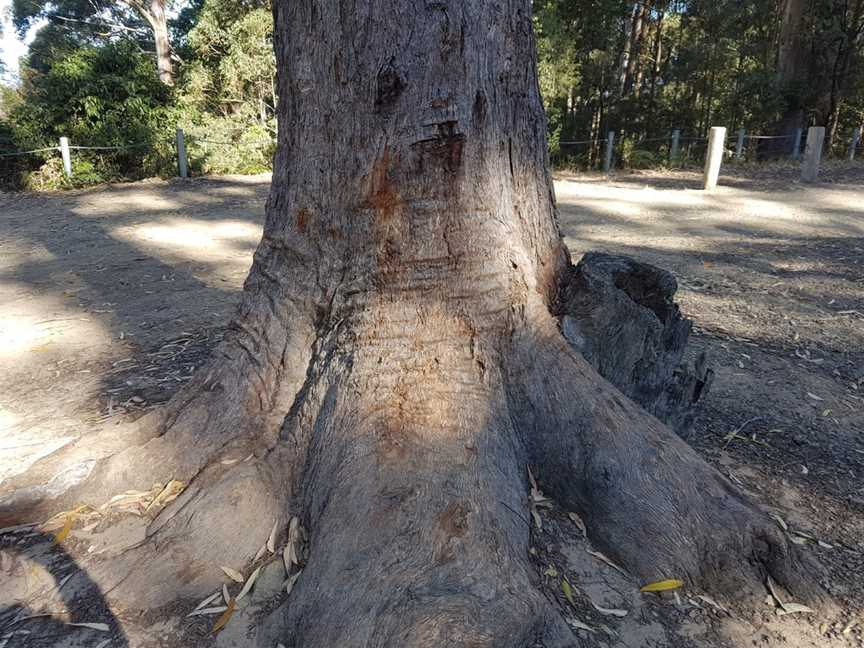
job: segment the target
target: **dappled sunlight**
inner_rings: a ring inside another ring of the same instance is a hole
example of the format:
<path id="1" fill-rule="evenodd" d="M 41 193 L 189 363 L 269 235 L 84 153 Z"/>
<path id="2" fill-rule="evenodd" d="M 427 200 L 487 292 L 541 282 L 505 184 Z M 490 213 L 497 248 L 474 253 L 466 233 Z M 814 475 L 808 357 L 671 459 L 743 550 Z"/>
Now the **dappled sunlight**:
<path id="1" fill-rule="evenodd" d="M 30 295 L 1 301 L 3 308 L 0 314 L 0 369 L 9 377 L 19 364 L 44 362 L 44 358 L 106 343 L 112 338 L 106 328 L 98 322 L 86 316 L 59 297 Z M 5 295 L 24 294 L 26 287 L 9 282 L 0 282 L 0 299 Z"/>
<path id="2" fill-rule="evenodd" d="M 183 260 L 212 263 L 218 257 L 220 272 L 229 274 L 244 273 L 248 271 L 253 253 L 261 237 L 262 231 L 260 225 L 240 220 L 226 220 L 214 222 L 185 218 L 164 218 L 158 220 L 116 227 L 109 231 L 112 237 L 127 242 L 168 263 Z M 206 275 L 199 280 L 209 283 Z"/>

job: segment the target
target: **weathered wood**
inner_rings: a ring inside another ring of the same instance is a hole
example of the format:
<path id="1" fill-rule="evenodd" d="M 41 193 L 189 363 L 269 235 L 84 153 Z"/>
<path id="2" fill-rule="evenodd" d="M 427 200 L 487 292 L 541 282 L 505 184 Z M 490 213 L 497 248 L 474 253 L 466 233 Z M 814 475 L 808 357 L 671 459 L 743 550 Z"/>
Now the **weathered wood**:
<path id="1" fill-rule="evenodd" d="M 609 131 L 607 135 L 605 146 L 605 153 L 603 170 L 607 175 L 612 169 L 616 131 Z"/>
<path id="2" fill-rule="evenodd" d="M 188 177 L 187 157 L 186 155 L 185 138 L 183 129 L 177 127 L 176 132 L 176 149 L 178 161 L 178 173 L 179 177 L 184 178 Z"/>
<path id="3" fill-rule="evenodd" d="M 692 324 L 682 316 L 673 300 L 678 284 L 671 274 L 661 269 L 624 257 L 591 252 L 585 255 L 571 271 L 563 284 L 556 310 L 564 337 L 601 375 L 649 412 L 683 435 L 689 431 L 697 403 L 708 393 L 714 374 L 707 366 L 705 355 L 701 355 L 692 368 L 682 363 Z"/>
<path id="4" fill-rule="evenodd" d="M 68 137 L 61 137 L 59 143 L 64 173 L 68 179 L 72 177 L 72 171 L 71 158 Z"/>

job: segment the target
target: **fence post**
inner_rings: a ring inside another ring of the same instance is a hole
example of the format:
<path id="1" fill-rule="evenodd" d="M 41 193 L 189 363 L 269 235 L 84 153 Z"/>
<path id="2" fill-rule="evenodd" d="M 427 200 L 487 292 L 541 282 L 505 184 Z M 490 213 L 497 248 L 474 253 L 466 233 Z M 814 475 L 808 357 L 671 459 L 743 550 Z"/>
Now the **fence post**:
<path id="1" fill-rule="evenodd" d="M 746 130 L 742 128 L 738 132 L 735 155 L 735 159 L 740 161 L 743 157 L 744 145 L 746 134 Z"/>
<path id="2" fill-rule="evenodd" d="M 853 131 L 852 137 L 849 148 L 848 153 L 848 160 L 852 162 L 855 158 L 856 150 L 860 142 L 861 138 L 862 131 L 861 127 L 856 127 Z"/>
<path id="3" fill-rule="evenodd" d="M 67 178 L 71 178 L 72 174 L 71 158 L 69 146 L 69 142 L 67 137 L 60 137 L 60 146 L 62 161 L 64 172 Z"/>
<path id="4" fill-rule="evenodd" d="M 680 142 L 680 136 L 681 132 L 680 129 L 674 129 L 672 133 L 672 139 L 670 151 L 670 162 L 674 162 L 678 159 Z"/>
<path id="5" fill-rule="evenodd" d="M 797 128 L 795 132 L 794 139 L 793 147 L 791 156 L 793 160 L 798 160 L 800 156 L 801 143 L 803 131 L 801 128 Z"/>
<path id="6" fill-rule="evenodd" d="M 709 132 L 708 145 L 705 162 L 703 184 L 704 190 L 711 191 L 715 189 L 717 185 L 725 147 L 726 131 L 726 127 L 712 127 Z"/>
<path id="7" fill-rule="evenodd" d="M 607 136 L 606 149 L 604 163 L 604 173 L 608 174 L 611 170 L 612 166 L 613 154 L 615 138 L 615 131 L 609 131 Z"/>
<path id="8" fill-rule="evenodd" d="M 801 179 L 804 182 L 815 182 L 818 178 L 825 133 L 825 127 L 810 127 L 807 135 L 806 146 L 802 168 Z"/>
<path id="9" fill-rule="evenodd" d="M 182 128 L 176 128 L 176 146 L 177 152 L 179 177 L 184 178 L 188 178 L 187 159 L 186 154 L 184 132 Z"/>

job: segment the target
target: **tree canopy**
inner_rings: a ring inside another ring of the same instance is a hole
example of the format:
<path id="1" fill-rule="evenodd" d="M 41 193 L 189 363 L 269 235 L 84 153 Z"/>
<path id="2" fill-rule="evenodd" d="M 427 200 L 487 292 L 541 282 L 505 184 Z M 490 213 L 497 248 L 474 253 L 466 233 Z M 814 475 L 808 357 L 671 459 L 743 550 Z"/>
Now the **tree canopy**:
<path id="1" fill-rule="evenodd" d="M 537 0 L 533 5 L 540 85 L 547 113 L 551 156 L 559 164 L 597 164 L 605 132 L 615 129 L 624 145 L 622 164 L 649 166 L 666 163 L 669 133 L 678 128 L 685 137 L 703 137 L 714 124 L 764 135 L 785 135 L 809 125 L 826 125 L 829 152 L 843 153 L 853 129 L 864 121 L 864 75 L 854 73 L 864 62 L 864 0 L 759 0 L 747 3 L 730 0 L 588 0 Z M 183 127 L 192 136 L 217 142 L 190 148 L 193 168 L 213 172 L 255 172 L 269 168 L 277 99 L 271 9 L 267 0 L 196 0 L 180 5 L 164 1 L 14 0 L 14 26 L 22 31 L 44 18 L 24 62 L 16 92 L 20 110 L 4 109 L 4 125 L 18 145 L 50 145 L 62 131 L 80 144 L 101 145 L 170 140 L 176 127 Z M 106 166 L 101 177 L 142 175 L 142 155 L 117 160 L 104 156 L 93 164 Z M 139 111 L 125 132 L 105 126 L 133 109 Z M 145 172 L 169 173 L 174 169 L 166 148 L 162 167 L 151 164 Z M 153 77 L 176 84 L 169 92 L 144 78 L 148 66 Z M 81 99 L 67 116 L 64 103 L 72 94 Z M 112 106 L 121 95 L 134 98 L 129 107 Z M 38 170 L 39 160 L 27 160 L 26 171 Z M 152 17 L 162 11 L 164 29 Z M 86 120 L 79 117 L 86 103 Z M 160 28 L 166 41 L 159 45 Z"/>

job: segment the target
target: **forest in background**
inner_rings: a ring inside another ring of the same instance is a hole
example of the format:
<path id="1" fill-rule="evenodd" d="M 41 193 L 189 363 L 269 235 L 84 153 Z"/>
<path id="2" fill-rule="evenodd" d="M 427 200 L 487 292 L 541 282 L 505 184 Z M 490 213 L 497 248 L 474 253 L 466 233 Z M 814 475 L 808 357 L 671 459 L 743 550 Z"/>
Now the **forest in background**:
<path id="1" fill-rule="evenodd" d="M 788 156 L 796 129 L 814 125 L 826 126 L 826 154 L 844 155 L 853 129 L 864 123 L 864 0 L 714 0 L 710 1 L 535 0 L 534 13 L 540 82 L 547 113 L 550 155 L 561 166 L 597 167 L 608 130 L 618 133 L 616 159 L 621 166 L 651 167 L 669 164 L 669 133 L 679 128 L 684 142 L 698 142 L 712 125 L 778 138 L 747 147 L 748 158 Z M 272 45 L 272 10 L 267 0 L 193 0 L 172 5 L 170 0 L 13 0 L 13 22 L 21 33 L 41 23 L 21 67 L 18 84 L 0 88 L 0 154 L 55 146 L 62 135 L 74 145 L 98 148 L 75 150 L 74 177 L 67 179 L 56 151 L 0 158 L 0 184 L 14 188 L 46 189 L 93 184 L 112 180 L 176 175 L 175 129 L 185 129 L 191 173 L 250 173 L 270 169 L 275 137 L 276 73 Z"/>

